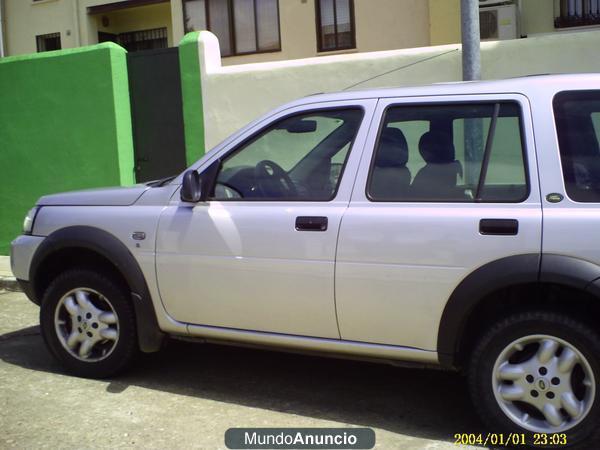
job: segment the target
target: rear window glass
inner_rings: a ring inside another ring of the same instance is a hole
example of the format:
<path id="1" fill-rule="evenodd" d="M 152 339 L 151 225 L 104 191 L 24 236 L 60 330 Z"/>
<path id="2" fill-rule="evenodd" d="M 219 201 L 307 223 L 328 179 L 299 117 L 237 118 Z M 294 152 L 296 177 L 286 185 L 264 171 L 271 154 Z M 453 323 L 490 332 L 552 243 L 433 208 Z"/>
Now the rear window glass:
<path id="1" fill-rule="evenodd" d="M 373 201 L 401 202 L 522 202 L 528 197 L 528 190 L 520 123 L 521 113 L 519 104 L 511 102 L 473 103 L 410 105 L 396 105 L 389 108 L 386 112 L 372 164 L 367 191 L 368 198 Z"/>
<path id="2" fill-rule="evenodd" d="M 554 99 L 554 111 L 564 180 L 567 194 L 572 200 L 580 202 L 600 202 L 600 90 L 592 91 L 568 91 L 557 94 Z"/>

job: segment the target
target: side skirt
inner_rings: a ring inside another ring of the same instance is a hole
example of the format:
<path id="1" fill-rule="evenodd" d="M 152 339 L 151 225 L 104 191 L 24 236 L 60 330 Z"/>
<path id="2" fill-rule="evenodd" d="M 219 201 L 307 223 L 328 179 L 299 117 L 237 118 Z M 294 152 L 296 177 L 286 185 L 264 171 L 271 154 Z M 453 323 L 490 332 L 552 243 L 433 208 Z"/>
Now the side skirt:
<path id="1" fill-rule="evenodd" d="M 413 348 L 351 341 L 263 332 L 242 330 L 219 327 L 196 325 L 187 325 L 189 336 L 172 335 L 173 338 L 189 341 L 211 343 L 244 347 L 275 350 L 296 353 L 390 364 L 403 367 L 440 368 L 437 352 Z"/>

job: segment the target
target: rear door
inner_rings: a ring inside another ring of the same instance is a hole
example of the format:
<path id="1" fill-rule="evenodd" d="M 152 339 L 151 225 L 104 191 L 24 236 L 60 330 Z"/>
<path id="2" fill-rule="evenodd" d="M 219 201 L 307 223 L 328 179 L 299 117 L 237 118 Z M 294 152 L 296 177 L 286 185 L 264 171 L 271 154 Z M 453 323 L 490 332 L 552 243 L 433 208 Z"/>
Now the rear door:
<path id="1" fill-rule="evenodd" d="M 519 254 L 539 254 L 541 249 L 541 209 L 528 100 L 521 95 L 473 95 L 466 98 L 457 96 L 380 100 L 375 117 L 381 123 L 371 129 L 349 207 L 344 216 L 339 235 L 336 269 L 336 300 L 341 339 L 436 350 L 438 325 L 447 300 L 460 282 L 477 268 L 498 259 Z"/>

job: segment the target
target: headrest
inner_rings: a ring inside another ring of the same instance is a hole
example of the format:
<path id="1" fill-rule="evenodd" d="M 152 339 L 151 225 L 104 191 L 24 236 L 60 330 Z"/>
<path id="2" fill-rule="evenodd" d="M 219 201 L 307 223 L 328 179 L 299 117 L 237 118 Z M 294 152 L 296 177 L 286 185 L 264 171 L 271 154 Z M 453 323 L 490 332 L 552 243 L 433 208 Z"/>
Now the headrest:
<path id="1" fill-rule="evenodd" d="M 408 161 L 408 144 L 403 132 L 399 128 L 386 127 L 382 132 L 380 137 L 379 144 L 375 165 L 380 168 L 393 168 L 404 167 Z"/>
<path id="2" fill-rule="evenodd" d="M 452 163 L 455 159 L 455 149 L 452 138 L 449 134 L 439 131 L 430 131 L 423 134 L 419 142 L 419 150 L 422 157 L 427 163 L 442 164 Z"/>

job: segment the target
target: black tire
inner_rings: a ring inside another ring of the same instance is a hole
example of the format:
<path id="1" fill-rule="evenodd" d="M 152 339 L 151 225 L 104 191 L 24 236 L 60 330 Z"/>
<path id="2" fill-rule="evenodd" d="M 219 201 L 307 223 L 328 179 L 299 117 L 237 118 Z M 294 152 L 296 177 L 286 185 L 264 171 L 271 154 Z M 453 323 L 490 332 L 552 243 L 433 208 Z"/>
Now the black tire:
<path id="1" fill-rule="evenodd" d="M 137 347 L 135 315 L 132 305 L 127 296 L 127 291 L 118 284 L 102 274 L 87 270 L 76 269 L 67 271 L 58 276 L 50 285 L 43 296 L 40 312 L 40 318 L 41 332 L 46 345 L 55 358 L 71 373 L 77 376 L 88 378 L 105 378 L 116 374 L 126 368 L 131 362 L 137 352 Z M 67 293 L 78 288 L 84 288 L 93 290 L 108 299 L 118 319 L 118 338 L 107 355 L 96 361 L 86 361 L 78 358 L 70 353 L 60 341 L 55 324 L 55 314 L 60 301 Z"/>
<path id="2" fill-rule="evenodd" d="M 511 433 L 525 434 L 525 445 L 540 447 L 556 447 L 573 446 L 589 445 L 600 440 L 600 399 L 598 398 L 600 390 L 600 336 L 596 331 L 583 322 L 564 315 L 552 312 L 533 311 L 513 315 L 497 323 L 479 339 L 471 356 L 468 372 L 468 380 L 471 397 L 475 408 L 491 433 L 503 433 L 506 437 Z M 595 381 L 595 394 L 588 414 L 582 421 L 564 432 L 566 439 L 559 438 L 554 441 L 521 426 L 516 423 L 503 411 L 495 397 L 493 383 L 494 365 L 504 349 L 518 339 L 535 335 L 548 335 L 563 340 L 579 351 L 587 360 Z"/>

